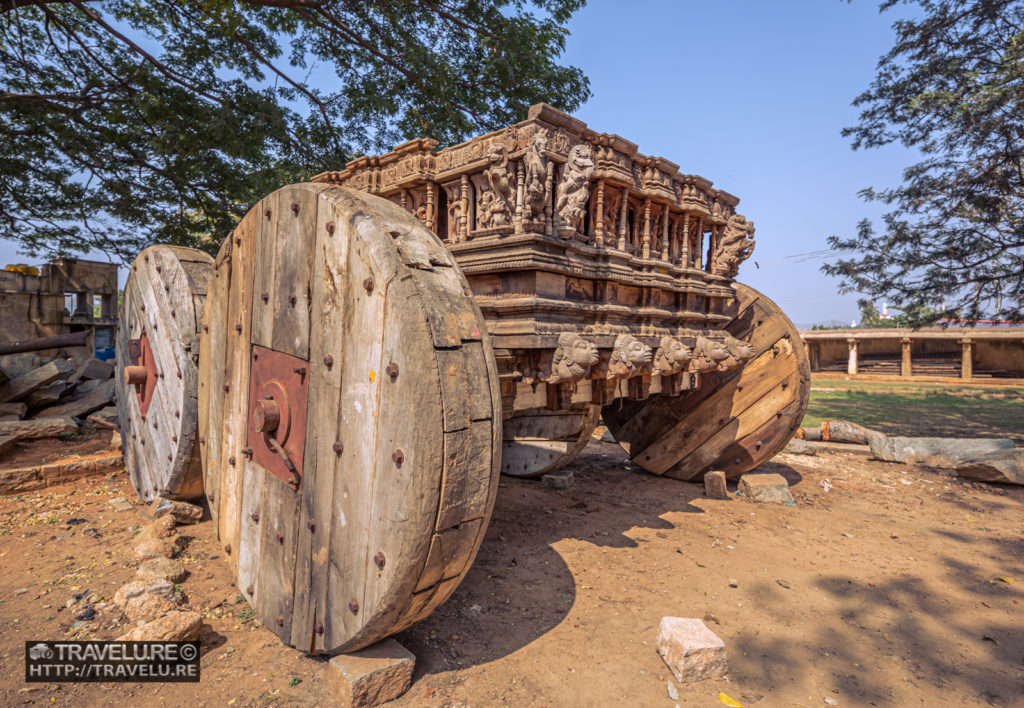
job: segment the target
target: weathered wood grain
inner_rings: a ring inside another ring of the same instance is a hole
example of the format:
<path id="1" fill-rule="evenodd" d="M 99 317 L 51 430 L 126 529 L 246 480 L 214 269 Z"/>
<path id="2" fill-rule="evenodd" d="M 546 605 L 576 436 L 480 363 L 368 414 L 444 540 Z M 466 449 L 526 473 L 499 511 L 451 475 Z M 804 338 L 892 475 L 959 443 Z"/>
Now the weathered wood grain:
<path id="1" fill-rule="evenodd" d="M 214 260 L 203 251 L 162 245 L 147 248 L 136 259 L 129 272 L 120 317 L 121 324 L 115 345 L 117 368 L 115 375 L 119 417 L 126 467 L 133 485 L 142 500 L 151 500 L 155 494 L 178 499 L 192 499 L 202 495 L 203 483 L 197 429 L 198 403 L 198 373 L 195 351 L 208 279 Z M 124 366 L 128 365 L 127 340 L 141 338 L 143 333 L 147 335 L 160 375 L 146 418 L 142 418 L 135 387 L 124 381 Z"/>
<path id="2" fill-rule="evenodd" d="M 405 211 L 385 200 L 323 185 L 299 184 L 277 191 L 247 215 L 239 226 L 256 234 L 225 243 L 216 263 L 231 269 L 229 286 L 218 287 L 218 272 L 210 286 L 200 352 L 202 427 L 207 443 L 206 480 L 216 474 L 220 541 L 237 544 L 237 583 L 265 625 L 288 643 L 308 651 L 341 651 L 363 647 L 425 616 L 455 589 L 479 547 L 494 503 L 500 459 L 501 421 L 497 371 L 481 315 L 464 279 L 436 237 Z M 248 390 L 249 370 L 231 362 L 232 350 L 250 350 L 254 342 L 305 360 L 310 392 L 304 408 L 308 420 L 299 491 L 235 452 L 239 476 L 217 461 L 237 449 L 229 429 L 246 430 L 249 403 L 231 395 L 236 388 Z M 238 323 L 239 268 L 249 268 L 250 324 Z M 240 518 L 229 525 L 226 507 L 241 498 Z"/>
<path id="3" fill-rule="evenodd" d="M 809 394 L 810 373 L 805 351 L 792 324 L 775 304 L 749 287 L 734 282 L 737 301 L 731 312 L 735 318 L 725 327 L 732 335 L 751 344 L 756 356 L 737 372 L 702 374 L 699 389 L 674 399 L 656 394 L 646 401 L 617 402 L 604 408 L 603 417 L 611 432 L 638 465 L 651 472 L 690 480 L 712 465 L 732 476 L 741 474 L 773 456 L 789 441 L 805 410 Z"/>

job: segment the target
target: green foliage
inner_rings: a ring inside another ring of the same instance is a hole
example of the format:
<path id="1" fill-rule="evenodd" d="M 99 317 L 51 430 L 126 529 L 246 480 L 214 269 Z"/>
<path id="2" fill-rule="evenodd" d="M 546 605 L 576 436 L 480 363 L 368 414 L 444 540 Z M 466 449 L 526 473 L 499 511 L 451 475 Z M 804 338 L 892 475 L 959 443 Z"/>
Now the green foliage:
<path id="1" fill-rule="evenodd" d="M 1024 2 L 1016 0 L 884 0 L 882 11 L 897 5 L 914 5 L 914 18 L 897 20 L 893 26 L 897 36 L 895 46 L 881 58 L 874 83 L 853 102 L 862 108 L 859 124 L 842 132 L 852 139 L 854 149 L 878 147 L 897 142 L 921 152 L 922 161 L 905 169 L 901 186 L 889 189 L 864 189 L 861 197 L 892 207 L 883 217 L 884 231 L 878 233 L 871 222 L 863 220 L 852 238 L 829 237 L 829 246 L 848 252 L 851 256 L 823 266 L 823 272 L 840 277 L 842 292 L 858 291 L 875 298 L 884 298 L 903 311 L 914 327 L 958 312 L 969 319 L 1021 319 L 1024 315 L 1024 74 Z"/>
<path id="2" fill-rule="evenodd" d="M 340 166 L 364 150 L 382 151 L 406 139 L 428 136 L 448 145 L 524 118 L 529 105 L 541 101 L 572 111 L 589 97 L 589 83 L 579 70 L 556 63 L 567 36 L 566 22 L 584 0 L 290 0 L 53 0 L 36 3 L 8 0 L 0 4 L 0 228 L 30 256 L 70 255 L 99 249 L 127 261 L 148 244 L 162 242 L 216 250 L 221 239 L 259 198 L 279 187 Z"/>

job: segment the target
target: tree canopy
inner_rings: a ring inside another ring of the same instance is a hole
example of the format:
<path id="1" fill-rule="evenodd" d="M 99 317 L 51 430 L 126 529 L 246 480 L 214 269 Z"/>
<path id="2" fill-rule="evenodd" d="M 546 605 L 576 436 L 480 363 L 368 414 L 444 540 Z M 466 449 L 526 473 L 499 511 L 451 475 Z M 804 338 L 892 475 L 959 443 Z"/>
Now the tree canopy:
<path id="1" fill-rule="evenodd" d="M 557 63 L 567 36 L 566 24 L 583 0 L 101 0 L 0 0 L 0 233 L 31 256 L 70 255 L 96 249 L 126 261 L 151 242 L 215 248 L 252 204 L 277 187 L 341 165 L 364 151 L 382 151 L 413 137 L 434 137 L 445 146 L 524 118 L 529 105 L 543 101 L 570 112 L 589 98 L 589 83 L 580 70 Z"/>
<path id="2" fill-rule="evenodd" d="M 824 272 L 841 278 L 841 289 L 883 298 L 912 316 L 913 325 L 956 315 L 970 319 L 1024 320 L 1024 32 L 1024 4 L 1019 0 L 884 0 L 881 11 L 909 5 L 911 18 L 895 21 L 896 43 L 880 60 L 873 84 L 853 102 L 862 109 L 858 125 L 843 130 L 855 150 L 899 143 L 921 153 L 921 161 L 906 168 L 900 186 L 860 192 L 866 200 L 879 202 L 891 209 L 883 217 L 884 229 L 878 232 L 869 220 L 860 221 L 855 237 L 829 237 L 830 246 L 850 254 L 824 266 Z"/>

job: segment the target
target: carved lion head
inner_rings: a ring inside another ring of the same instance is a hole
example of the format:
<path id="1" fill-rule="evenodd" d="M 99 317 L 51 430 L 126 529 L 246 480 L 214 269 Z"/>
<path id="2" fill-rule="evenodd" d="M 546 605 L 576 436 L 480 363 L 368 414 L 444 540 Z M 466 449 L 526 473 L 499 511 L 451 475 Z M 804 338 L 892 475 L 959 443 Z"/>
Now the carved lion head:
<path id="1" fill-rule="evenodd" d="M 572 169 L 582 172 L 586 171 L 594 166 L 591 147 L 586 144 L 580 144 L 573 147 L 570 152 L 568 158 L 568 162 Z"/>

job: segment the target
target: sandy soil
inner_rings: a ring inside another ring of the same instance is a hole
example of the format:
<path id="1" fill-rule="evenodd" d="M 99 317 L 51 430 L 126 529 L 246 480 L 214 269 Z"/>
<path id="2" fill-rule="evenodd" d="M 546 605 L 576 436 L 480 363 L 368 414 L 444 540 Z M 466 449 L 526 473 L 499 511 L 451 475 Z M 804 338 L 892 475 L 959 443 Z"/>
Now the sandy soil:
<path id="1" fill-rule="evenodd" d="M 615 444 L 593 442 L 573 465 L 577 483 L 565 492 L 547 489 L 535 482 L 504 479 L 491 525 L 475 566 L 454 596 L 429 619 L 397 637 L 419 657 L 413 687 L 395 706 L 718 706 L 721 691 L 747 706 L 895 706 L 1024 705 L 1024 491 L 971 483 L 942 473 L 835 454 L 807 457 L 781 455 L 766 467 L 788 478 L 798 505 L 792 507 L 705 499 L 701 487 L 636 472 Z M 111 497 L 134 497 L 124 478 L 88 480 L 0 501 L 0 692 L 1 704 L 223 706 L 328 705 L 325 659 L 301 655 L 256 624 L 232 584 L 209 521 L 184 529 L 193 539 L 183 557 L 192 575 L 182 584 L 190 606 L 206 615 L 201 684 L 24 684 L 24 640 L 82 637 L 111 638 L 125 631 L 115 614 L 101 607 L 96 622 L 77 621 L 73 595 L 89 590 L 106 599 L 134 573 L 129 543 L 142 519 L 134 511 L 116 512 L 107 502 Z M 678 686 L 679 700 L 670 699 L 666 683 L 672 676 L 654 649 L 658 622 L 665 615 L 702 618 L 725 641 L 732 671 L 727 679 Z"/>

